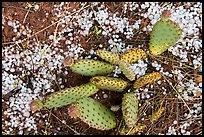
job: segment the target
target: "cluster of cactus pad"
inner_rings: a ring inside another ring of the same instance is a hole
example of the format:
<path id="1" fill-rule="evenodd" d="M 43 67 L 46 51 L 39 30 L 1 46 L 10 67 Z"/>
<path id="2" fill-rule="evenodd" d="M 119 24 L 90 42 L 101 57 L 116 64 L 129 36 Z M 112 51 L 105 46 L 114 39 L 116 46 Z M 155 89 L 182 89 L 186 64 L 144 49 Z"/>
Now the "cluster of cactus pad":
<path id="1" fill-rule="evenodd" d="M 133 87 L 135 90 L 149 84 L 153 83 L 158 80 L 162 78 L 161 74 L 158 72 L 153 72 L 141 77 L 136 80 L 133 70 L 130 68 L 130 64 L 137 62 L 138 60 L 142 60 L 146 58 L 146 53 L 141 49 L 137 48 L 133 48 L 127 50 L 119 56 L 117 53 L 113 53 L 109 51 L 102 50 L 100 49 L 96 50 L 96 55 L 105 61 L 101 61 L 90 59 L 83 59 L 75 60 L 71 58 L 66 58 L 63 65 L 70 67 L 73 72 L 86 76 L 93 76 L 88 83 L 78 86 L 63 89 L 57 92 L 52 93 L 41 100 L 37 99 L 31 102 L 30 108 L 33 112 L 38 111 L 42 109 L 48 109 L 61 107 L 69 105 L 69 116 L 73 118 L 78 118 L 89 125 L 91 127 L 101 130 L 108 130 L 112 129 L 116 127 L 116 119 L 113 113 L 106 107 L 98 101 L 91 98 L 90 96 L 98 92 L 100 89 L 113 91 L 116 92 L 122 92 L 130 85 L 128 81 L 122 79 L 105 76 L 104 75 L 111 73 L 115 68 L 117 64 L 127 79 L 131 81 L 135 80 Z M 155 24 L 151 33 L 150 46 L 150 52 L 154 55 L 158 55 L 162 53 L 177 41 L 181 34 L 180 30 L 177 24 L 172 21 L 168 18 L 169 12 L 165 11 L 160 21 Z M 124 121 L 127 127 L 120 130 L 120 134 L 133 134 L 146 128 L 146 125 L 137 125 L 138 115 L 138 101 L 136 96 L 134 92 L 128 92 L 123 95 L 122 102 L 122 112 Z M 154 114 L 149 121 L 153 122 L 161 116 L 161 113 L 165 110 L 163 108 Z"/>

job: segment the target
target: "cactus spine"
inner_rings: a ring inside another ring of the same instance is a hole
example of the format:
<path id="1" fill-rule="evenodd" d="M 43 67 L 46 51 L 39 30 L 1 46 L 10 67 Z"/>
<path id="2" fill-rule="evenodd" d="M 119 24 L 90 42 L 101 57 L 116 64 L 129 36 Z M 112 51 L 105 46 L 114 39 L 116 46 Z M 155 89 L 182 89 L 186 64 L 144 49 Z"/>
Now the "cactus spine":
<path id="1" fill-rule="evenodd" d="M 68 59 L 73 61 L 68 61 L 66 61 L 70 63 L 68 65 L 72 70 L 74 72 L 85 76 L 89 76 L 102 75 L 107 74 L 113 72 L 113 71 L 115 67 L 115 66 L 108 63 L 96 60 L 90 59 L 82 59 L 76 60 L 74 61 L 73 59 Z"/>
<path id="2" fill-rule="evenodd" d="M 128 128 L 134 127 L 135 126 L 137 121 L 138 107 L 138 100 L 133 92 L 128 93 L 124 94 L 122 101 L 122 109 L 123 117 L 127 126 L 128 126 Z"/>
<path id="3" fill-rule="evenodd" d="M 147 84 L 153 83 L 158 80 L 162 77 L 160 73 L 158 72 L 153 72 L 151 73 L 150 73 L 146 75 L 141 77 L 135 81 L 133 86 L 136 90 L 137 89 L 146 85 Z"/>
<path id="4" fill-rule="evenodd" d="M 101 76 L 94 76 L 96 77 L 92 77 L 90 80 L 90 82 L 91 82 L 97 86 L 98 88 L 107 90 L 121 92 L 128 86 L 128 82 L 125 81 L 121 79 L 109 77 Z"/>
<path id="5" fill-rule="evenodd" d="M 155 56 L 162 54 L 165 51 L 170 47 L 176 44 L 176 43 L 181 36 L 182 34 L 182 32 L 178 24 L 169 19 L 170 15 L 170 11 L 164 11 L 162 15 L 160 20 L 154 25 L 152 31 L 150 35 L 149 49 L 151 54 L 153 54 Z"/>
<path id="6" fill-rule="evenodd" d="M 96 51 L 96 55 L 97 55 L 101 58 L 108 62 L 110 62 L 110 64 L 117 65 L 119 60 L 119 58 L 118 54 L 108 51 L 99 49 L 97 50 Z"/>
<path id="7" fill-rule="evenodd" d="M 146 54 L 142 49 L 136 48 L 131 48 L 133 49 L 129 49 L 125 51 L 125 52 L 121 54 L 120 59 L 121 60 L 125 62 L 130 64 L 134 63 L 139 60 L 142 60 L 146 58 Z"/>
<path id="8" fill-rule="evenodd" d="M 52 93 L 46 97 L 41 101 L 38 99 L 33 101 L 30 106 L 31 110 L 36 111 L 42 109 L 43 107 L 46 108 L 50 109 L 56 107 L 61 107 L 69 104 L 78 100 L 79 99 L 84 98 L 82 97 L 87 97 L 96 93 L 99 89 L 95 85 L 90 82 L 83 85 L 78 86 L 64 89 L 57 92 Z"/>
<path id="9" fill-rule="evenodd" d="M 78 102 L 74 102 L 71 106 L 71 110 L 75 112 L 69 113 L 69 115 L 73 118 L 80 118 L 83 122 L 87 123 L 90 127 L 95 128 L 101 130 L 109 130 L 115 127 L 116 125 L 116 120 L 114 114 L 107 108 L 98 101 L 93 99 L 89 97 L 76 101 Z"/>

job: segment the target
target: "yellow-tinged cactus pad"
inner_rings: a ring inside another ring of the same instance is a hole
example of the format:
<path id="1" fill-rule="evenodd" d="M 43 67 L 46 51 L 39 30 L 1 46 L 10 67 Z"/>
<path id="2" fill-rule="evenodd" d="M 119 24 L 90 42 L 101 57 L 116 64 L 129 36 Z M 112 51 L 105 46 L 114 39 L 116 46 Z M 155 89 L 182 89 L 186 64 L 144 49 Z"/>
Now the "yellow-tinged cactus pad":
<path id="1" fill-rule="evenodd" d="M 96 77 L 92 77 L 90 80 L 90 82 L 91 82 L 97 86 L 98 88 L 112 91 L 121 92 L 128 86 L 128 82 L 118 78 L 109 77 L 101 76 L 94 76 Z"/>
<path id="2" fill-rule="evenodd" d="M 135 126 L 137 121 L 138 109 L 138 100 L 135 94 L 136 93 L 131 92 L 124 94 L 124 95 L 122 99 L 122 108 L 123 118 L 127 126 L 128 127 L 130 128 Z"/>
<path id="3" fill-rule="evenodd" d="M 138 48 L 131 48 L 133 49 L 129 49 L 125 51 L 125 52 L 121 54 L 120 59 L 121 60 L 125 62 L 130 64 L 134 63 L 139 60 L 142 60 L 146 58 L 146 54 L 142 49 Z"/>
<path id="4" fill-rule="evenodd" d="M 119 58 L 118 54 L 108 51 L 99 49 L 97 50 L 96 51 L 96 55 L 97 55 L 101 58 L 108 62 L 110 62 L 110 64 L 117 65 L 119 60 Z"/>
<path id="5" fill-rule="evenodd" d="M 149 84 L 153 83 L 158 80 L 162 78 L 161 74 L 158 72 L 154 72 L 150 73 L 146 75 L 141 77 L 134 82 L 133 88 L 137 89 L 146 85 Z"/>
<path id="6" fill-rule="evenodd" d="M 169 16 L 170 12 L 164 11 L 162 16 L 161 17 L 161 18 L 153 27 L 152 31 L 150 35 L 149 49 L 151 54 L 155 56 L 162 54 L 164 52 L 170 47 L 176 44 L 176 43 L 181 36 L 182 35 L 182 31 L 178 24 L 175 22 L 169 19 L 170 15 Z"/>
<path id="7" fill-rule="evenodd" d="M 119 61 L 119 67 L 122 71 L 125 76 L 131 81 L 135 80 L 135 75 L 133 70 L 131 69 L 130 64 L 127 63 L 123 61 Z"/>
<path id="8" fill-rule="evenodd" d="M 165 109 L 165 107 L 163 107 L 159 108 L 150 118 L 150 121 L 153 122 L 157 121 L 161 116 Z"/>
<path id="9" fill-rule="evenodd" d="M 122 135 L 133 135 L 137 133 L 137 132 L 141 132 L 143 130 L 148 126 L 145 125 L 138 125 L 133 128 L 123 128 L 119 130 L 119 134 Z"/>
<path id="10" fill-rule="evenodd" d="M 115 128 L 116 124 L 116 119 L 113 113 L 106 107 L 98 101 L 93 99 L 89 97 L 88 97 L 77 101 L 78 102 L 74 102 L 71 106 L 72 113 L 69 113 L 69 114 L 72 118 L 76 118 L 77 117 L 83 121 L 83 122 L 87 123 L 90 127 L 95 128 L 99 130 L 109 130 Z"/>

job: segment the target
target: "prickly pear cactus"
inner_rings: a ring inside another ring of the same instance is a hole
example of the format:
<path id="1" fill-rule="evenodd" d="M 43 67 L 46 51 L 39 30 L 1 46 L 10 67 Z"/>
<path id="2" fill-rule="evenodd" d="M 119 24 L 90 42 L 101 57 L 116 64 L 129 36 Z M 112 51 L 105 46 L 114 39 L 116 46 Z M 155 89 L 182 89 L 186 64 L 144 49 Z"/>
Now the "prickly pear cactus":
<path id="1" fill-rule="evenodd" d="M 96 93 L 99 89 L 99 88 L 90 82 L 83 85 L 78 86 L 64 89 L 60 91 L 56 92 L 55 92 L 51 94 L 46 97 L 41 101 L 38 99 L 31 102 L 30 107 L 31 110 L 36 111 L 42 109 L 43 107 L 46 108 L 50 109 L 56 107 L 61 107 L 69 104 L 78 100 L 79 99 L 86 97 L 87 97 Z"/>
<path id="2" fill-rule="evenodd" d="M 96 77 L 92 77 L 90 80 L 90 82 L 91 82 L 97 86 L 98 88 L 107 90 L 121 92 L 128 86 L 128 82 L 118 78 L 109 77 L 101 76 L 94 76 Z"/>
<path id="3" fill-rule="evenodd" d="M 78 102 L 74 102 L 70 107 L 70 111 L 71 110 L 69 114 L 72 118 L 80 118 L 83 122 L 87 123 L 90 127 L 95 128 L 101 130 L 109 130 L 115 127 L 116 125 L 116 119 L 113 113 L 107 108 L 98 101 L 93 99 L 89 97 L 88 97 L 77 101 Z"/>
<path id="4" fill-rule="evenodd" d="M 122 111 L 124 120 L 127 126 L 130 128 L 135 126 L 137 121 L 138 109 L 138 100 L 134 93 L 132 92 L 128 93 L 124 94 L 124 95 L 122 99 Z"/>
<path id="5" fill-rule="evenodd" d="M 135 75 L 133 70 L 131 69 L 129 64 L 125 62 L 120 60 L 119 63 L 119 67 L 122 71 L 125 76 L 131 81 L 135 80 Z"/>
<path id="6" fill-rule="evenodd" d="M 142 49 L 138 48 L 131 48 L 133 49 L 129 49 L 125 51 L 125 52 L 121 54 L 120 59 L 121 60 L 130 64 L 134 63 L 139 60 L 142 60 L 146 58 L 146 54 Z"/>
<path id="7" fill-rule="evenodd" d="M 162 77 L 160 73 L 158 72 L 154 72 L 150 73 L 146 75 L 141 77 L 134 82 L 133 88 L 137 89 L 146 85 L 147 84 L 153 83 L 158 80 Z"/>
<path id="8" fill-rule="evenodd" d="M 72 61 L 68 61 L 71 62 L 67 65 L 72 69 L 73 72 L 86 76 L 90 76 L 101 75 L 107 74 L 113 72 L 113 71 L 115 67 L 115 66 L 108 63 L 96 60 L 90 59 L 81 59 L 73 61 L 73 58 Z"/>
<path id="9" fill-rule="evenodd" d="M 119 60 L 119 58 L 118 54 L 108 51 L 99 49 L 97 50 L 96 51 L 96 55 L 97 55 L 101 58 L 108 62 L 110 62 L 110 64 L 117 65 Z"/>
<path id="10" fill-rule="evenodd" d="M 181 36 L 182 35 L 182 31 L 178 24 L 175 22 L 169 19 L 170 15 L 170 11 L 164 11 L 162 15 L 160 20 L 154 25 L 152 31 L 150 35 L 149 49 L 151 54 L 153 54 L 155 56 L 162 54 L 164 52 L 170 47 L 176 44 L 176 43 Z"/>

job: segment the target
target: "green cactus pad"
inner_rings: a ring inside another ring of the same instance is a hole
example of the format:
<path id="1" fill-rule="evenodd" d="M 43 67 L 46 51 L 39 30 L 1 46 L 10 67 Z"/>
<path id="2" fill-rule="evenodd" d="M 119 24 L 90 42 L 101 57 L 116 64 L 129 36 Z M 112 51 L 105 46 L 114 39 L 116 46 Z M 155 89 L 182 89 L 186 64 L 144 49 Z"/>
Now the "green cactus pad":
<path id="1" fill-rule="evenodd" d="M 40 99 L 35 100 L 31 103 L 36 102 L 37 104 L 33 106 L 40 106 L 36 109 L 31 106 L 30 108 L 34 110 L 35 111 L 39 110 L 44 107 L 45 108 L 51 109 L 52 108 L 61 107 L 69 104 L 76 101 L 81 98 L 87 97 L 96 93 L 99 89 L 99 88 L 90 82 L 83 85 L 78 86 L 64 89 L 57 92 L 52 93 L 46 97 L 41 101 L 38 100 Z"/>
<path id="2" fill-rule="evenodd" d="M 97 55 L 101 58 L 108 62 L 109 62 L 114 65 L 117 65 L 119 60 L 119 58 L 118 54 L 108 51 L 99 49 L 97 50 L 96 51 L 96 55 Z"/>
<path id="3" fill-rule="evenodd" d="M 125 51 L 125 52 L 121 54 L 120 59 L 121 60 L 127 63 L 131 63 L 130 64 L 134 63 L 139 60 L 142 60 L 146 58 L 146 54 L 142 49 L 136 48 L 131 48 L 133 49 L 129 49 Z"/>
<path id="4" fill-rule="evenodd" d="M 146 75 L 141 77 L 134 82 L 133 88 L 137 89 L 146 85 L 147 84 L 153 83 L 158 80 L 162 77 L 160 73 L 158 72 L 154 72 L 150 73 Z"/>
<path id="5" fill-rule="evenodd" d="M 133 70 L 131 69 L 129 64 L 125 62 L 120 60 L 119 63 L 119 67 L 122 71 L 125 76 L 131 81 L 135 80 L 135 75 Z"/>
<path id="6" fill-rule="evenodd" d="M 153 27 L 152 31 L 150 35 L 149 49 L 151 54 L 155 56 L 162 54 L 164 52 L 170 47 L 176 44 L 176 43 L 181 36 L 182 35 L 182 31 L 179 26 L 178 24 L 167 18 L 163 18 L 157 22 Z"/>
<path id="7" fill-rule="evenodd" d="M 101 75 L 107 74 L 113 72 L 113 71 L 115 67 L 115 66 L 108 63 L 96 60 L 90 59 L 81 59 L 74 61 L 74 63 L 71 63 L 70 68 L 71 68 L 73 72 L 86 76 L 90 76 Z"/>
<path id="8" fill-rule="evenodd" d="M 132 92 L 124 94 L 122 101 L 122 111 L 124 120 L 127 126 L 130 128 L 135 126 L 137 121 L 138 109 L 138 100 L 134 93 Z"/>
<path id="9" fill-rule="evenodd" d="M 79 99 L 80 98 L 87 97 L 96 93 L 99 89 L 95 85 L 90 82 L 83 85 L 78 86 L 69 88 L 67 88 L 58 92 L 53 93 L 46 97 L 44 102 L 44 106 L 48 108 L 59 107 L 70 104 L 71 103 Z"/>
<path id="10" fill-rule="evenodd" d="M 128 82 L 125 81 L 121 79 L 117 78 L 110 77 L 100 76 L 94 76 L 96 77 L 92 77 L 90 80 L 90 82 L 91 82 L 97 86 L 98 88 L 107 90 L 121 92 L 128 86 Z"/>
<path id="11" fill-rule="evenodd" d="M 71 117 L 76 117 L 80 118 L 83 122 L 87 123 L 90 127 L 95 128 L 101 130 L 108 130 L 113 129 L 116 125 L 116 119 L 113 113 L 107 108 L 98 101 L 93 99 L 89 97 L 85 98 L 84 98 L 73 103 L 71 107 L 72 107 L 72 110 L 75 110 L 74 112 L 69 114 Z M 74 109 L 73 108 L 74 106 Z"/>

